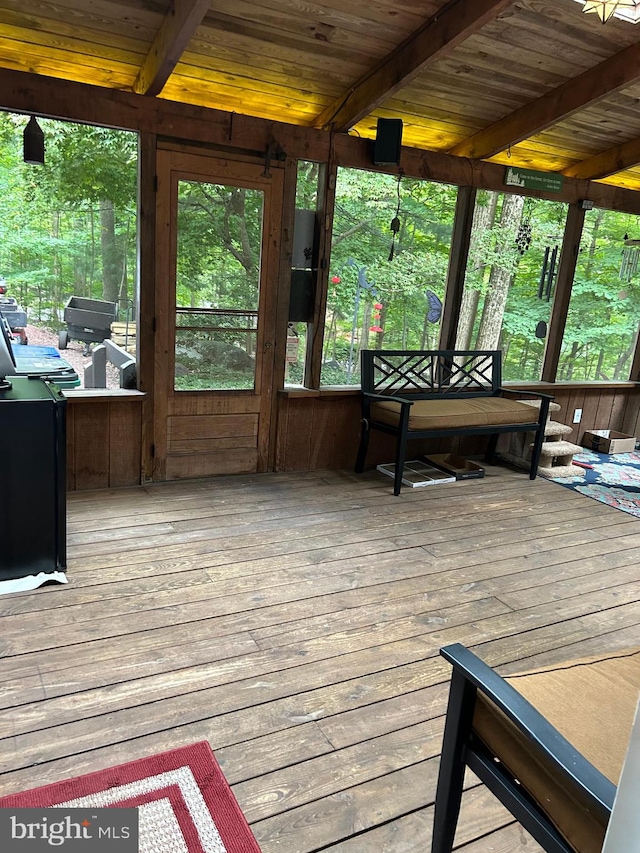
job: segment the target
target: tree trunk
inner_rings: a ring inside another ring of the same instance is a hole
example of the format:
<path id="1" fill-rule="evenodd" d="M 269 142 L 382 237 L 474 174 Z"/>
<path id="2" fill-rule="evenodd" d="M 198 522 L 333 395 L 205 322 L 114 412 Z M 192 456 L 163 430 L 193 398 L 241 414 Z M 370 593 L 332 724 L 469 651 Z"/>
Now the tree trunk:
<path id="1" fill-rule="evenodd" d="M 50 311 L 55 318 L 56 322 L 60 322 L 59 307 L 62 301 L 60 294 L 61 290 L 61 267 L 59 254 L 56 247 L 53 252 L 52 265 L 53 291 Z M 54 239 L 54 246 L 59 245 L 60 235 L 60 215 L 59 211 L 55 211 L 53 215 L 52 230 L 52 235 Z"/>
<path id="2" fill-rule="evenodd" d="M 428 336 L 428 309 L 424 315 L 422 327 L 421 344 L 420 348 L 423 350 L 426 348 L 426 343 Z"/>
<path id="3" fill-rule="evenodd" d="M 523 376 L 525 375 L 526 367 L 527 362 L 529 353 L 529 341 L 525 341 L 521 356 L 519 368 L 519 375 Z M 506 352 L 505 357 L 506 359 Z"/>
<path id="4" fill-rule="evenodd" d="M 115 230 L 115 212 L 113 203 L 109 200 L 101 200 L 100 207 L 101 241 L 102 259 L 103 299 L 110 302 L 117 302 L 120 281 L 119 268 L 119 261 Z"/>
<path id="5" fill-rule="evenodd" d="M 456 349 L 466 350 L 471 348 L 471 339 L 479 302 L 480 290 L 465 284 L 462 299 L 457 330 Z M 493 227 L 498 199 L 498 192 L 490 192 L 489 197 L 489 203 L 485 205 L 476 205 L 474 211 L 469 253 L 472 257 L 482 234 Z M 473 265 L 474 277 L 479 274 L 486 265 L 483 259 L 478 258 Z"/>
<path id="6" fill-rule="evenodd" d="M 91 251 L 90 266 L 88 276 L 88 295 L 91 299 L 93 295 L 93 285 L 95 272 L 96 256 L 96 246 L 95 223 L 95 213 L 93 205 L 91 205 L 90 210 Z"/>
<path id="7" fill-rule="evenodd" d="M 371 305 L 369 302 L 365 302 L 363 313 L 362 326 L 362 332 L 360 340 L 360 344 L 358 348 L 356 365 L 360 365 L 360 352 L 364 349 L 369 349 L 369 328 L 371 324 Z"/>
<path id="8" fill-rule="evenodd" d="M 386 318 L 386 314 L 387 310 L 385 305 L 380 313 L 380 317 L 377 321 L 379 325 L 383 330 L 383 332 L 376 333 L 376 344 L 375 349 L 381 350 L 383 347 L 385 332 Z"/>
<path id="9" fill-rule="evenodd" d="M 491 271 L 489 289 L 485 298 L 482 319 L 476 347 L 481 350 L 485 349 L 490 350 L 498 347 L 508 293 L 514 277 L 512 269 L 494 264 Z M 515 235 L 521 221 L 525 197 L 512 195 L 505 195 L 500 220 L 500 240 L 497 247 L 498 253 L 509 253 L 515 245 Z"/>
<path id="10" fill-rule="evenodd" d="M 632 338 L 632 341 L 629 347 L 621 353 L 615 364 L 613 380 L 620 380 L 623 367 L 634 352 L 635 348 L 635 338 Z M 628 377 L 629 369 L 626 372 L 627 375 L 623 378 L 627 379 Z"/>
<path id="11" fill-rule="evenodd" d="M 128 287 L 128 254 L 127 250 L 128 246 L 130 230 L 130 219 L 127 217 L 127 225 L 125 233 L 122 237 L 122 246 L 121 253 L 122 257 L 121 274 L 119 293 L 119 304 L 121 309 L 127 312 L 129 308 Z"/>
<path id="12" fill-rule="evenodd" d="M 456 343 L 456 349 L 463 350 L 469 350 L 471 347 L 471 339 L 479 302 L 480 295 L 480 291 L 475 289 L 465 288 L 463 294 L 458 325 Z"/>
<path id="13" fill-rule="evenodd" d="M 325 347 L 325 360 L 329 360 L 328 356 L 330 355 L 333 360 L 337 361 L 336 347 L 337 343 L 337 312 L 332 310 L 326 349 Z"/>
<path id="14" fill-rule="evenodd" d="M 564 380 L 569 381 L 572 377 L 576 359 L 579 353 L 582 348 L 579 343 L 574 341 L 571 346 L 571 352 L 567 355 L 564 366 Z"/>
<path id="15" fill-rule="evenodd" d="M 597 364 L 595 372 L 595 380 L 601 379 L 605 381 L 609 381 L 609 377 L 604 374 L 602 370 L 602 366 L 604 362 L 605 355 L 605 351 L 601 348 L 599 352 Z"/>

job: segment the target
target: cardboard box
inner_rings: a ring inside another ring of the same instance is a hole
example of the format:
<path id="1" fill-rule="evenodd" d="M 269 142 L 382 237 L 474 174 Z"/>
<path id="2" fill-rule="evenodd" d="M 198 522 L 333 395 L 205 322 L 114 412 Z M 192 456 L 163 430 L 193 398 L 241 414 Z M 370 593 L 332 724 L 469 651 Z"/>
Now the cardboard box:
<path id="1" fill-rule="evenodd" d="M 484 477 L 485 473 L 485 469 L 477 463 L 453 454 L 433 454 L 426 457 L 426 461 L 440 468 L 445 472 L 453 474 L 457 480 L 475 479 Z"/>
<path id="2" fill-rule="evenodd" d="M 636 438 L 613 430 L 594 430 L 585 432 L 582 439 L 582 446 L 601 453 L 610 454 L 633 452 L 635 450 Z"/>
<path id="3" fill-rule="evenodd" d="M 446 483 L 451 482 L 455 482 L 456 477 L 421 460 L 413 460 L 405 462 L 403 472 L 402 483 L 412 487 L 421 487 Z M 395 477 L 395 463 L 379 464 L 377 470 L 390 477 Z"/>

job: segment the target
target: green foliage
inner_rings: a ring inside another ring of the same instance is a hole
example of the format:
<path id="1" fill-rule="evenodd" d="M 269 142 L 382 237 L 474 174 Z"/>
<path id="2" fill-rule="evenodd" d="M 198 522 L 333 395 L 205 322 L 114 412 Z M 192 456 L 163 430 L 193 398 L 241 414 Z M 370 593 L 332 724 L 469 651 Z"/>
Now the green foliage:
<path id="1" fill-rule="evenodd" d="M 455 187 L 407 178 L 398 179 L 390 175 L 339 168 L 336 195 L 322 380 L 323 384 L 341 384 L 358 382 L 358 352 L 361 347 L 421 347 L 424 341 L 434 344 L 440 323 L 430 323 L 425 320 L 429 306 L 427 289 L 443 299 L 448 264 L 450 240 L 457 192 Z M 400 225 L 394 241 L 390 223 L 397 214 Z M 370 332 L 371 327 L 380 327 L 384 332 Z M 390 260 L 392 241 L 394 256 Z"/>
<path id="2" fill-rule="evenodd" d="M 127 209 L 135 205 L 137 176 L 137 138 L 135 134 L 116 131 L 106 128 L 58 122 L 42 122 L 47 142 L 47 175 L 51 188 L 58 199 L 80 206 L 108 199 L 119 209 Z"/>
<path id="3" fill-rule="evenodd" d="M 627 237 L 636 238 L 640 232 L 637 216 L 595 209 L 587 212 L 561 354 L 559 378 L 581 380 L 624 379 L 628 377 L 640 312 L 640 269 L 621 279 L 623 252 L 632 254 L 640 250 L 634 247 L 625 248 L 624 242 Z"/>
<path id="4" fill-rule="evenodd" d="M 175 384 L 175 390 L 182 391 L 229 390 L 248 389 L 253 388 L 253 376 L 249 376 L 244 372 L 225 369 L 213 372 L 197 373 L 176 377 Z"/>
<path id="5" fill-rule="evenodd" d="M 473 327 L 470 343 L 471 348 L 483 337 L 483 323 L 494 320 L 497 312 L 501 328 L 498 340 L 490 345 L 500 347 L 503 353 L 503 379 L 508 380 L 539 380 L 545 342 L 535 337 L 535 329 L 541 321 L 548 322 L 551 304 L 545 297 L 537 298 L 545 252 L 561 241 L 566 213 L 566 205 L 527 198 L 521 206 L 521 212 L 508 222 L 504 222 L 504 208 L 505 194 L 479 193 L 476 204 L 483 207 L 485 215 L 475 222 L 465 280 L 465 289 L 479 292 L 479 299 L 474 317 L 466 319 Z M 494 288 L 499 288 L 504 277 L 508 280 L 507 288 L 500 297 L 490 291 Z M 490 296 L 492 316 L 488 318 L 484 303 Z M 517 210 L 512 204 L 512 213 Z"/>
<path id="6" fill-rule="evenodd" d="M 561 356 L 558 379 L 618 379 L 627 377 L 637 328 L 640 291 L 637 271 L 628 282 L 620 279 L 622 252 L 626 233 L 635 235 L 638 229 L 635 216 L 597 209 L 587 213 L 572 292 Z M 512 229 L 506 239 L 499 218 L 500 204 L 492 227 L 475 233 L 464 286 L 479 291 L 481 295 L 476 314 L 472 342 L 476 340 L 483 317 L 483 300 L 491 287 L 491 270 L 502 269 L 511 277 L 502 320 L 502 329 L 499 344 L 503 351 L 504 376 L 506 380 L 539 380 L 545 341 L 535 338 L 535 329 L 540 321 L 548 322 L 552 302 L 537 296 L 546 249 L 551 254 L 554 246 L 558 248 L 557 267 L 567 206 L 559 203 L 529 199 L 524 204 L 522 221 L 531 224 L 530 244 L 522 254 L 517 250 Z"/>
<path id="7" fill-rule="evenodd" d="M 323 384 L 357 384 L 360 347 L 413 348 L 438 345 L 438 325 L 425 322 L 427 288 L 443 299 L 456 193 L 456 188 L 405 178 L 400 181 L 400 227 L 395 239 L 393 260 L 388 260 L 393 236 L 389 226 L 398 208 L 398 181 L 392 176 L 340 168 L 338 174 L 322 376 Z M 556 270 L 559 264 L 567 205 L 538 199 L 525 199 L 521 213 L 508 223 L 500 218 L 505 195 L 480 191 L 476 199 L 487 215 L 493 210 L 493 219 L 474 230 L 465 279 L 465 289 L 478 292 L 472 323 L 471 347 L 476 345 L 483 323 L 499 314 L 501 331 L 495 345 L 502 348 L 505 380 L 539 380 L 546 340 L 535 337 L 538 324 L 549 321 L 553 296 L 538 295 L 545 255 L 557 247 Z M 559 379 L 618 379 L 627 377 L 640 313 L 640 262 L 628 280 L 620 279 L 624 235 L 640 238 L 637 218 L 628 214 L 594 210 L 587 213 L 562 352 Z M 483 310 L 488 294 L 500 282 L 497 274 L 508 279 L 503 296 L 492 298 L 490 317 Z M 375 316 L 374 304 L 385 306 Z M 371 326 L 383 328 L 383 332 L 370 331 Z"/>
<path id="8" fill-rule="evenodd" d="M 179 181 L 177 276 L 176 303 L 181 306 L 257 310 L 258 304 L 262 231 L 263 195 L 261 191 L 194 181 Z"/>
<path id="9" fill-rule="evenodd" d="M 137 142 L 136 134 L 41 119 L 46 141 L 46 165 L 39 167 L 22 163 L 22 136 L 27 118 L 0 112 L 0 272 L 31 320 L 61 327 L 63 307 L 71 295 L 105 298 L 107 290 L 131 301 L 135 298 Z M 443 301 L 457 191 L 456 187 L 410 178 L 340 167 L 337 182 L 322 372 L 323 384 L 358 383 L 359 352 L 364 347 L 421 348 L 437 346 L 439 331 L 437 312 L 429 318 L 429 292 Z M 182 373 L 175 381 L 180 388 L 245 388 L 253 382 L 256 313 L 258 306 L 262 238 L 263 192 L 190 180 L 179 182 L 176 304 L 202 312 L 181 319 L 187 339 L 179 343 Z M 546 341 L 534 337 L 538 323 L 549 320 L 552 302 L 537 296 L 545 251 L 561 245 L 567 205 L 529 198 L 509 223 L 500 221 L 506 195 L 479 190 L 476 205 L 494 220 L 474 229 L 464 287 L 477 298 L 469 320 L 473 347 L 485 323 L 499 315 L 505 380 L 538 379 Z M 559 379 L 625 379 L 628 375 L 640 314 L 640 263 L 632 264 L 634 247 L 624 248 L 625 237 L 640 238 L 637 216 L 598 209 L 587 212 L 561 354 Z M 315 209 L 318 197 L 319 163 L 299 162 L 296 207 Z M 302 382 L 303 358 L 288 366 L 288 382 Z M 521 246 L 523 224 L 531 227 L 529 239 Z"/>
<path id="10" fill-rule="evenodd" d="M 62 310 L 70 295 L 103 298 L 104 274 L 107 262 L 112 268 L 117 296 L 135 300 L 136 249 L 137 136 L 131 133 L 48 120 L 39 120 L 45 135 L 45 166 L 26 165 L 22 159 L 22 133 L 27 121 L 25 117 L 0 112 L 0 273 L 7 279 L 11 294 L 21 302 L 31 321 L 45 321 L 56 327 L 62 323 Z M 113 213 L 113 228 L 110 245 L 101 231 L 101 210 L 106 204 Z"/>
<path id="11" fill-rule="evenodd" d="M 296 208 L 311 210 L 315 210 L 317 206 L 318 188 L 318 183 L 320 168 L 319 164 L 311 161 L 298 161 L 297 173 L 296 196 Z"/>

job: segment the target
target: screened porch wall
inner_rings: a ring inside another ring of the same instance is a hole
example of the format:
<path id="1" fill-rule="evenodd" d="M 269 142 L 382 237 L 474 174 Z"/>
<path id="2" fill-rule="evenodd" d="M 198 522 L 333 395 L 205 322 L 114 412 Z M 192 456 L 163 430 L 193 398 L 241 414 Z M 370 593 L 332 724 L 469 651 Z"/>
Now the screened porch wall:
<path id="1" fill-rule="evenodd" d="M 359 439 L 361 408 L 359 391 L 337 392 L 328 390 L 319 392 L 282 392 L 279 397 L 276 460 L 276 471 L 292 471 L 331 468 L 350 468 L 354 465 Z M 553 417 L 572 426 L 572 433 L 565 439 L 579 444 L 585 429 L 612 429 L 636 436 L 640 435 L 640 389 L 633 383 L 622 383 L 614 388 L 609 385 L 573 385 L 569 387 L 545 385 L 528 385 L 552 394 L 563 409 Z M 448 439 L 435 439 L 412 443 L 409 449 L 417 454 L 432 452 L 451 452 L 469 455 L 483 454 L 487 438 L 468 436 Z M 374 432 L 366 464 L 371 465 L 394 460 L 394 443 L 392 437 Z M 580 425 L 571 424 L 575 408 L 583 409 Z"/>

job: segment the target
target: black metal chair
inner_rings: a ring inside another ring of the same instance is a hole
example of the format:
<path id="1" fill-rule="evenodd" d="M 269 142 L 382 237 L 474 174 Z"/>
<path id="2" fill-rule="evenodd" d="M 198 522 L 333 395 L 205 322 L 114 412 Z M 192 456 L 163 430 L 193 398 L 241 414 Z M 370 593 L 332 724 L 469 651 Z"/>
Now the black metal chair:
<path id="1" fill-rule="evenodd" d="M 469 767 L 548 853 L 600 853 L 630 733 L 640 685 L 640 650 L 634 649 L 584 661 L 571 661 L 561 665 L 504 679 L 466 648 L 458 644 L 440 649 L 453 668 L 435 805 L 432 853 L 451 853 L 461 804 L 465 769 Z M 566 735 L 575 731 L 580 751 L 548 719 L 558 720 Z M 535 700 L 536 708 L 523 693 Z"/>

